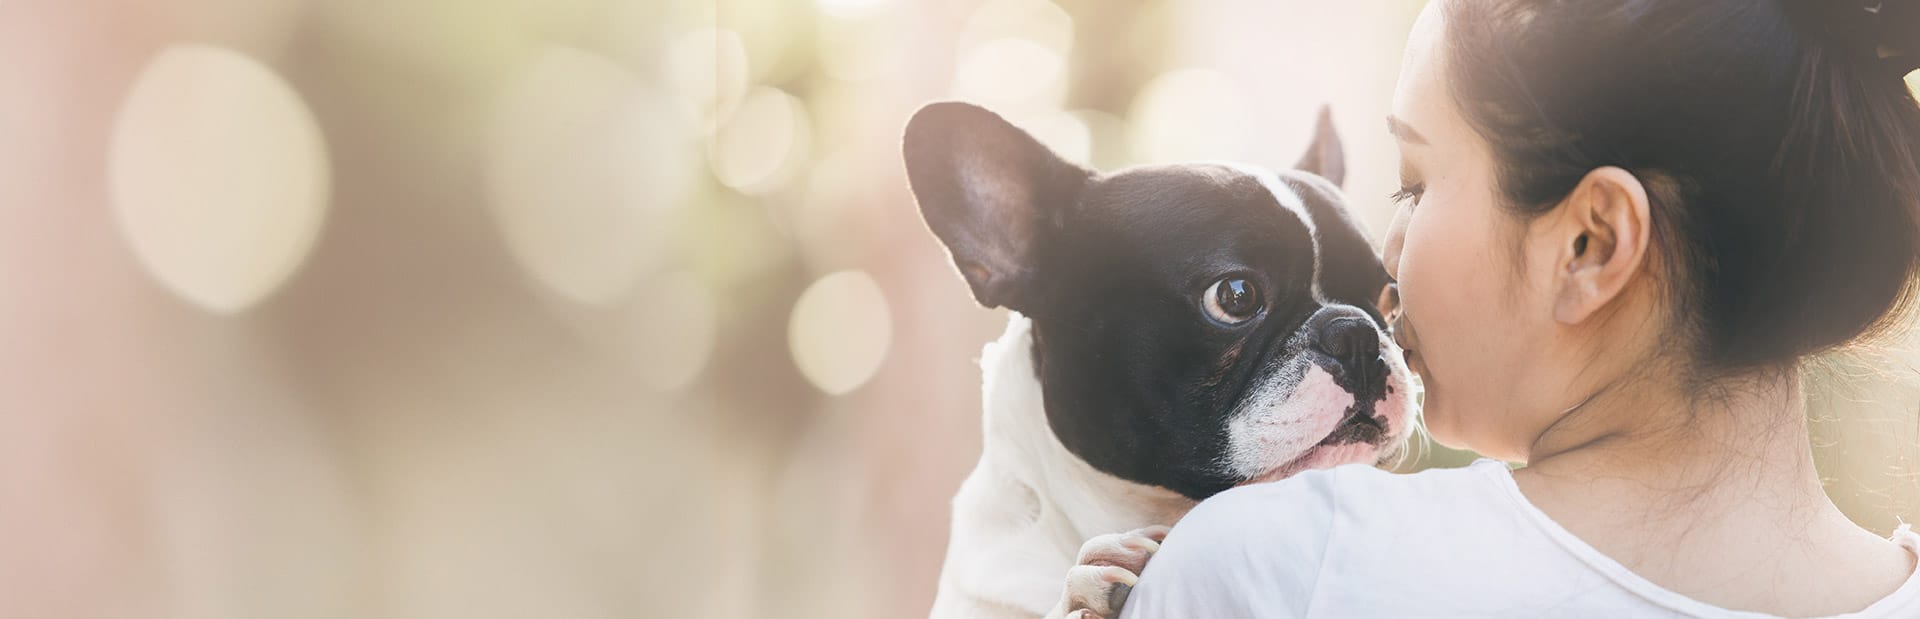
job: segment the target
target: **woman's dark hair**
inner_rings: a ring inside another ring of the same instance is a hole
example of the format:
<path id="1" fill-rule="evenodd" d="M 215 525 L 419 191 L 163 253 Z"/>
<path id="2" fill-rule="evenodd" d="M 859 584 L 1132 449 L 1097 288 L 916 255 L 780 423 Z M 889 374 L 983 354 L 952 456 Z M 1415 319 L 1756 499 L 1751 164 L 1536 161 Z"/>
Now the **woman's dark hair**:
<path id="1" fill-rule="evenodd" d="M 1650 191 L 1656 263 L 1666 270 L 1690 357 L 1700 369 L 1719 372 L 1778 367 L 1884 328 L 1904 304 L 1920 261 L 1920 110 L 1902 77 L 1920 64 L 1920 0 L 1446 0 L 1448 79 L 1465 118 L 1491 143 L 1505 204 L 1524 219 L 1551 210 L 1595 167 L 1616 166 L 1632 172 Z"/>

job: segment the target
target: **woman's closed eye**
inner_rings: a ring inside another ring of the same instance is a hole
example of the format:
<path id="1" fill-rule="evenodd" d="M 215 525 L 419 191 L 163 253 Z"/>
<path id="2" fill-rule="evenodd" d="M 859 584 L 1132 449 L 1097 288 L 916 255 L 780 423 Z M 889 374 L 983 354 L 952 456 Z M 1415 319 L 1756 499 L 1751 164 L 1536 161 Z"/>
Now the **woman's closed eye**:
<path id="1" fill-rule="evenodd" d="M 1396 205 L 1404 207 L 1409 206 L 1417 206 L 1426 189 L 1425 183 L 1417 183 L 1405 184 L 1397 191 L 1388 196 Z"/>

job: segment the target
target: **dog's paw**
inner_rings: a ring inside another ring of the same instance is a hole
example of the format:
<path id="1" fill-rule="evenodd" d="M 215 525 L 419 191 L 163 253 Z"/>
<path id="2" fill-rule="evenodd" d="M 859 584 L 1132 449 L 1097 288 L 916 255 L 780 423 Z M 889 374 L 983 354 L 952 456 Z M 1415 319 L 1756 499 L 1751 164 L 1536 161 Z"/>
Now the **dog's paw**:
<path id="1" fill-rule="evenodd" d="M 1138 577 L 1167 534 L 1168 527 L 1154 526 L 1123 533 L 1101 535 L 1088 540 L 1080 549 L 1075 565 L 1067 574 L 1065 591 L 1057 610 L 1048 616 L 1075 619 L 1112 619 L 1117 617 Z"/>

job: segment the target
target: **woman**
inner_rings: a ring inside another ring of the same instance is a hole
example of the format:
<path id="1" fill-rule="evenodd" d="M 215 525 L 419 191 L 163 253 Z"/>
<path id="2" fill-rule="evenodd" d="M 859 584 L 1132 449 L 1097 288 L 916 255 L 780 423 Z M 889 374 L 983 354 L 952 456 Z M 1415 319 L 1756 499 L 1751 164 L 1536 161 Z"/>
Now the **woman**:
<path id="1" fill-rule="evenodd" d="M 1691 616 L 1708 617 L 1797 616 L 1920 617 L 1919 537 L 1903 526 L 1888 541 L 1850 522 L 1825 495 L 1811 458 L 1796 365 L 1809 356 L 1878 332 L 1899 313 L 1920 256 L 1920 110 L 1900 78 L 1920 64 L 1916 1 L 1728 0 L 1435 0 L 1412 32 L 1389 124 L 1401 147 L 1404 202 L 1386 242 L 1386 262 L 1398 281 L 1403 314 L 1395 333 L 1426 386 L 1425 419 L 1436 440 L 1527 465 L 1516 472 L 1491 459 L 1466 468 L 1396 476 L 1361 466 L 1311 472 L 1283 482 L 1232 490 L 1202 504 L 1177 526 L 1147 568 L 1123 611 L 1127 617 Z"/>

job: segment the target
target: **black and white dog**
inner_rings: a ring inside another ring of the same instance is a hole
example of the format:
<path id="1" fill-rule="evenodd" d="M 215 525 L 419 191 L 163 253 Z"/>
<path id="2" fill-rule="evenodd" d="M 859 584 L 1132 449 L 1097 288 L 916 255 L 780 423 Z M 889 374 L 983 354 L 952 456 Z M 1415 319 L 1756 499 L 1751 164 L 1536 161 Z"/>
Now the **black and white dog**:
<path id="1" fill-rule="evenodd" d="M 982 350 L 985 433 L 981 460 L 954 498 L 952 536 L 932 613 L 935 617 L 1035 617 L 1083 607 L 1102 615 L 1119 606 L 1162 529 L 1102 535 L 1174 523 L 1199 500 L 1239 484 L 1282 478 L 1301 470 L 1351 463 L 1379 463 L 1396 456 L 1410 425 L 1413 395 L 1403 357 L 1386 334 L 1377 304 L 1389 279 L 1366 237 L 1346 213 L 1339 188 L 1344 163 L 1338 138 L 1324 113 L 1313 144 L 1297 171 L 1277 172 L 1239 164 L 1203 163 L 1140 167 L 1102 174 L 1062 160 L 1026 133 L 985 109 L 962 103 L 936 103 L 919 110 L 906 127 L 904 151 L 909 180 L 924 217 L 982 306 L 1013 309 L 1005 334 Z"/>

